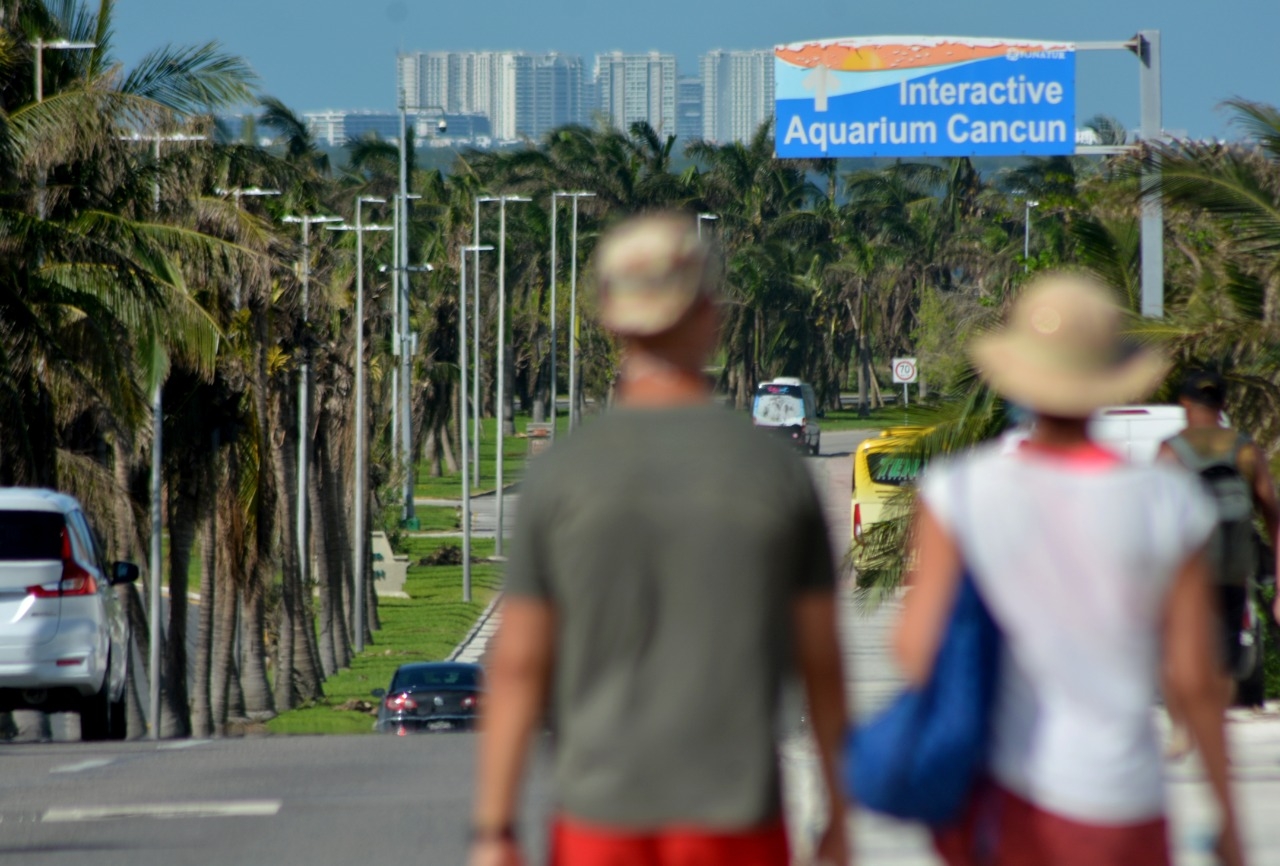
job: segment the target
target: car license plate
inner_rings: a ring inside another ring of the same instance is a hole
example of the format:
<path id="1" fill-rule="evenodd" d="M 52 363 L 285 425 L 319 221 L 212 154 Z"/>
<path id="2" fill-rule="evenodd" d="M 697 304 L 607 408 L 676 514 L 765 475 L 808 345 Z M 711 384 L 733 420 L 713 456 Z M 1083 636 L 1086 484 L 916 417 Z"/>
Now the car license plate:
<path id="1" fill-rule="evenodd" d="M 427 723 L 427 730 L 431 731 L 448 730 L 452 728 L 452 723 L 448 721 L 435 721 Z"/>

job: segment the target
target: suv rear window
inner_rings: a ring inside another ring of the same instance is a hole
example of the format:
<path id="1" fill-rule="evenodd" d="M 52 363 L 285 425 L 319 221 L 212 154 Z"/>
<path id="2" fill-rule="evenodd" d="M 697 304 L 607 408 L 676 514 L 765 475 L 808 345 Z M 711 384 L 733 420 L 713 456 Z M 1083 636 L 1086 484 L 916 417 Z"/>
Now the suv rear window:
<path id="1" fill-rule="evenodd" d="M 922 466 L 920 458 L 888 452 L 868 453 L 867 458 L 868 469 L 872 479 L 875 483 L 894 486 L 902 486 L 912 483 L 920 473 Z"/>
<path id="2" fill-rule="evenodd" d="M 0 561 L 47 560 L 60 560 L 62 556 L 62 534 L 64 526 L 64 518 L 60 513 L 17 511 L 0 511 Z"/>

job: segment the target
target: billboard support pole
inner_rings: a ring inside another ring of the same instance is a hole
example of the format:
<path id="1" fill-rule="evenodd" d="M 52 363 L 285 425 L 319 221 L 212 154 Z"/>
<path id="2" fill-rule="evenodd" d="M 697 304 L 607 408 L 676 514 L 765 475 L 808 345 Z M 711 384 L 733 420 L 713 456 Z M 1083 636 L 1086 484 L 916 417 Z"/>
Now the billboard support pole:
<path id="1" fill-rule="evenodd" d="M 1164 301 L 1163 272 L 1163 206 L 1159 194 L 1149 194 L 1144 197 L 1141 222 L 1141 312 L 1144 317 L 1162 318 Z M 1135 50 L 1140 62 L 1140 91 L 1141 135 L 1144 142 L 1151 143 L 1159 141 L 1162 135 L 1161 49 L 1160 32 L 1156 30 L 1143 30 L 1137 34 Z M 1150 191 L 1159 179 L 1160 167 L 1155 156 L 1144 169 L 1143 188 Z"/>

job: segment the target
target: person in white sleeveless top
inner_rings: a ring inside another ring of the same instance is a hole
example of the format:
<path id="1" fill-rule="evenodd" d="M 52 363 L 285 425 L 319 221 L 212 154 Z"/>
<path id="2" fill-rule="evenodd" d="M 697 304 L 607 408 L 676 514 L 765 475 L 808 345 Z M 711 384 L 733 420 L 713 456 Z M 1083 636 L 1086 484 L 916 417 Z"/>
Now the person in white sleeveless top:
<path id="1" fill-rule="evenodd" d="M 1188 722 L 1222 812 L 1218 856 L 1229 866 L 1243 864 L 1228 776 L 1221 695 L 1214 665 L 1213 599 L 1204 547 L 1214 526 L 1214 510 L 1192 476 L 1173 467 L 1131 465 L 1087 439 L 1087 420 L 1093 409 L 1146 397 L 1167 374 L 1167 364 L 1157 353 L 1131 345 L 1123 338 L 1124 317 L 1106 289 L 1082 277 L 1057 273 L 1040 279 L 1017 300 L 1006 328 L 976 340 L 970 351 L 979 373 L 996 392 L 1036 414 L 1032 434 L 1011 454 L 994 444 L 931 468 L 922 482 L 916 518 L 909 592 L 895 637 L 895 651 L 909 681 L 924 682 L 932 666 L 963 566 L 967 567 L 1005 637 L 986 781 L 974 793 L 962 823 L 935 836 L 936 847 L 947 863 L 1005 866 L 1167 866 L 1170 860 L 1165 819 L 1161 748 L 1152 708 L 1161 688 L 1188 709 Z"/>

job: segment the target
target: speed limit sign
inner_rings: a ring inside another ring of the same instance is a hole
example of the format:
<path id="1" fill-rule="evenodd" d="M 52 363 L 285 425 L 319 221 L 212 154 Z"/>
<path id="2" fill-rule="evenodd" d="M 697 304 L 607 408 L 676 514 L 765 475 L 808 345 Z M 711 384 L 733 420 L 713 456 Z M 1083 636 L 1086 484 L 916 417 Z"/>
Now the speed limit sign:
<path id="1" fill-rule="evenodd" d="M 898 384 L 912 384 L 916 382 L 918 377 L 917 358 L 896 358 L 892 360 L 893 383 Z"/>

